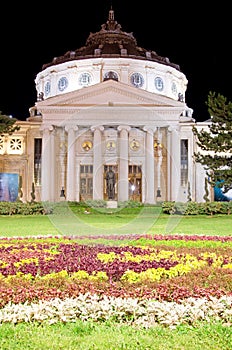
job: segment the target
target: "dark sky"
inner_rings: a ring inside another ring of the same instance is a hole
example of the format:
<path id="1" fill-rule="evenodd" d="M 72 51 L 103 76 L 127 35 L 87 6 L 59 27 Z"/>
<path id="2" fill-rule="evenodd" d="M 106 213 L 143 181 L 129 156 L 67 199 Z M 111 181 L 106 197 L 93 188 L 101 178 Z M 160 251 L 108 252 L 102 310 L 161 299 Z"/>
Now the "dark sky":
<path id="1" fill-rule="evenodd" d="M 17 119 L 24 120 L 29 116 L 29 108 L 36 103 L 36 92 L 34 80 L 44 64 L 52 61 L 53 57 L 60 56 L 70 50 L 74 50 L 84 45 L 89 34 L 101 30 L 101 24 L 106 23 L 111 3 L 115 14 L 115 19 L 122 27 L 123 31 L 132 32 L 137 41 L 137 45 L 149 50 L 155 50 L 158 55 L 169 58 L 171 62 L 179 65 L 181 70 L 185 74 L 188 81 L 186 96 L 186 104 L 194 110 L 193 116 L 198 122 L 209 118 L 206 103 L 209 91 L 214 91 L 227 97 L 232 102 L 232 85 L 231 23 L 229 6 L 220 2 L 205 4 L 203 9 L 193 1 L 186 1 L 184 6 L 177 2 L 159 1 L 122 1 L 118 0 L 110 1 L 105 0 L 97 1 L 72 2 L 67 0 L 60 3 L 47 0 L 47 2 L 36 2 L 25 4 L 18 2 L 14 5 L 10 2 L 6 3 L 1 10 L 2 17 L 0 50 L 1 54 L 1 82 L 0 111 L 4 114 L 11 115 Z"/>

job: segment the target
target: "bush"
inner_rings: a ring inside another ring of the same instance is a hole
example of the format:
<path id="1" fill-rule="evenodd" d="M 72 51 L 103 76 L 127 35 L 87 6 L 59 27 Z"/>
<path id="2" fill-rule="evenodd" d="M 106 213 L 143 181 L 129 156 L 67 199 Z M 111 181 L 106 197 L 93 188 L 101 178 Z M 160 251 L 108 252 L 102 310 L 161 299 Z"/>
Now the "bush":
<path id="1" fill-rule="evenodd" d="M 14 214 L 23 215 L 44 215 L 48 214 L 52 212 L 51 206 L 47 209 L 42 202 L 35 202 L 31 203 L 31 202 L 26 203 L 15 201 L 17 202 L 0 202 L 0 215 L 16 215 Z"/>
<path id="2" fill-rule="evenodd" d="M 162 207 L 163 213 L 169 214 L 174 215 L 172 214 L 181 215 L 206 215 L 225 214 L 230 215 L 232 211 L 232 201 L 230 202 L 215 202 L 217 201 L 211 202 L 200 202 L 202 203 L 194 202 L 186 202 L 188 203 L 171 201 L 169 202 L 167 201 L 162 203 Z"/>

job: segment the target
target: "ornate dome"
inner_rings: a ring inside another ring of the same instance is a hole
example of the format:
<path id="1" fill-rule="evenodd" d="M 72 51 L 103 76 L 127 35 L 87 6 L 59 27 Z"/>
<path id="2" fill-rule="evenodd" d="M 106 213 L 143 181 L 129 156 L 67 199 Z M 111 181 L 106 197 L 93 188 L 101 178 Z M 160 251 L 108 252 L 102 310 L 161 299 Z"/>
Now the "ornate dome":
<path id="1" fill-rule="evenodd" d="M 63 56 L 55 57 L 52 62 L 43 65 L 42 70 L 55 65 L 74 60 L 80 60 L 92 58 L 129 58 L 143 60 L 147 60 L 163 64 L 174 68 L 180 70 L 179 66 L 170 62 L 168 58 L 159 56 L 156 52 L 147 50 L 138 46 L 137 42 L 132 33 L 128 33 L 121 30 L 121 25 L 114 19 L 114 12 L 111 7 L 107 22 L 101 26 L 101 31 L 94 33 L 90 33 L 89 37 L 87 38 L 85 46 L 75 50 L 66 52 Z"/>
<path id="2" fill-rule="evenodd" d="M 36 76 L 35 81 L 38 101 L 74 91 L 104 82 L 106 80 L 112 79 L 132 87 L 139 88 L 148 92 L 161 95 L 184 102 L 185 98 L 185 93 L 188 82 L 185 75 L 180 69 L 179 65 L 170 62 L 168 58 L 157 55 L 155 51 L 149 51 L 138 46 L 135 38 L 132 33 L 122 32 L 121 25 L 114 19 L 114 12 L 111 8 L 109 12 L 108 19 L 105 24 L 101 25 L 101 30 L 95 33 L 90 33 L 84 46 L 74 51 L 68 51 L 62 56 L 56 57 L 49 63 L 43 65 L 41 70 Z"/>

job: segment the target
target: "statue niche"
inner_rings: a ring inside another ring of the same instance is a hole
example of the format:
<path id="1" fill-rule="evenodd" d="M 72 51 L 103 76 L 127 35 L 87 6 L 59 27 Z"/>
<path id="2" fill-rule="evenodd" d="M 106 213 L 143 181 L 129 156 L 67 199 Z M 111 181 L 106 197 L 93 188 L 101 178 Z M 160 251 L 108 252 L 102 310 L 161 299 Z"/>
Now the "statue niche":
<path id="1" fill-rule="evenodd" d="M 109 169 L 106 174 L 106 185 L 107 195 L 109 200 L 114 200 L 115 198 L 115 188 L 116 178 L 115 173 L 112 169 L 112 167 L 109 167 Z"/>

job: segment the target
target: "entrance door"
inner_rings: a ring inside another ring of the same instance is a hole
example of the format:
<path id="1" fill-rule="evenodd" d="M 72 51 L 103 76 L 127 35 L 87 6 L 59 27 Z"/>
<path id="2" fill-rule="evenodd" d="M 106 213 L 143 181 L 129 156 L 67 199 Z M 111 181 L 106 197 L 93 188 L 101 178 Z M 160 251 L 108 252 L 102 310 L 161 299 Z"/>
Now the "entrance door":
<path id="1" fill-rule="evenodd" d="M 80 201 L 83 201 L 88 200 L 93 198 L 93 165 L 81 165 L 80 168 Z"/>
<path id="2" fill-rule="evenodd" d="M 142 202 L 142 190 L 141 192 L 142 184 L 142 173 L 141 166 L 135 165 L 129 165 L 129 172 L 128 176 L 129 184 L 129 200 Z"/>

